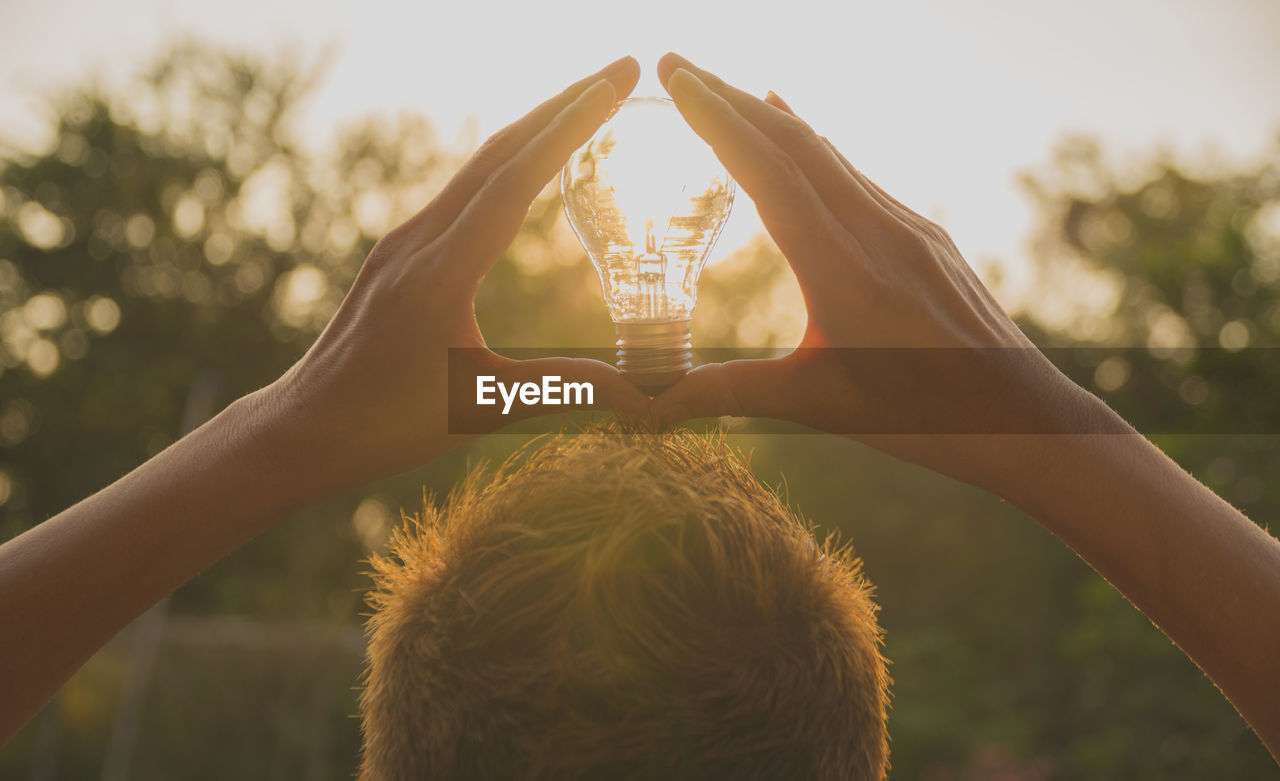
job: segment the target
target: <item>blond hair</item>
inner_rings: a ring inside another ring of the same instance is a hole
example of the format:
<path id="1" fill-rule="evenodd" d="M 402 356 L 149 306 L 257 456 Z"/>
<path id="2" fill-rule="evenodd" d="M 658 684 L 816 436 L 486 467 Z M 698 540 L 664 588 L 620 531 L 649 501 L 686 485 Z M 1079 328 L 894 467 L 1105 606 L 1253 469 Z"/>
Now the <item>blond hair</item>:
<path id="1" fill-rule="evenodd" d="M 361 778 L 370 781 L 435 778 L 764 778 L 879 779 L 887 768 L 886 706 L 888 682 L 872 591 L 849 547 L 815 542 L 810 528 L 759 482 L 721 436 L 657 435 L 617 427 L 555 437 L 519 453 L 491 475 L 479 468 L 437 509 L 429 504 L 394 535 L 389 556 L 375 558 L 366 685 L 361 699 L 364 739 Z"/>

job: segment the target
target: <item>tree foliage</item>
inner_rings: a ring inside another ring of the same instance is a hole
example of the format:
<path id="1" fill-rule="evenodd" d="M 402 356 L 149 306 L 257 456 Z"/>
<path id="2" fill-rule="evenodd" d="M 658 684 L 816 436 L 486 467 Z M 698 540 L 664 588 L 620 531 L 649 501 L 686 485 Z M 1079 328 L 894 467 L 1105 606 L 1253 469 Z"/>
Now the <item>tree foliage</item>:
<path id="1" fill-rule="evenodd" d="M 54 105 L 53 144 L 38 154 L 13 155 L 0 172 L 0 530 L 11 537 L 107 484 L 237 397 L 272 380 L 301 354 L 333 312 L 375 238 L 426 203 L 459 164 L 463 145 L 443 143 L 424 118 L 375 116 L 346 129 L 331 147 L 315 153 L 296 137 L 297 113 L 316 75 L 284 63 L 190 46 L 179 46 L 127 93 L 79 90 Z M 1233 710 L 1191 663 L 1108 585 L 1023 515 L 987 495 L 834 437 L 753 435 L 749 424 L 737 435 L 763 479 L 784 484 L 790 500 L 825 529 L 839 530 L 856 544 L 879 591 L 896 685 L 891 721 L 894 775 L 906 778 L 1251 778 L 1275 773 L 1273 763 Z M 1036 259 L 1042 285 L 1022 323 L 1041 345 L 1085 345 L 1083 378 L 1119 408 L 1175 403 L 1206 433 L 1275 413 L 1238 402 L 1267 403 L 1279 379 L 1263 360 L 1246 377 L 1223 373 L 1214 360 L 1280 342 L 1280 179 L 1276 159 L 1244 173 L 1192 175 L 1164 159 L 1124 178 L 1089 143 L 1072 142 L 1028 185 L 1043 214 Z M 361 559 L 380 546 L 399 506 L 413 511 L 425 488 L 443 492 L 476 458 L 503 456 L 523 439 L 489 437 L 431 466 L 324 504 L 275 529 L 178 591 L 170 608 L 179 619 L 216 616 L 308 622 L 297 643 L 237 645 L 235 625 L 211 632 L 231 645 L 182 645 L 181 620 L 155 669 L 133 769 L 136 778 L 348 776 L 358 742 L 352 694 L 359 655 L 321 641 L 354 628 L 360 611 Z M 490 344 L 503 347 L 598 347 L 614 341 L 596 281 L 553 195 L 537 200 L 521 233 L 480 290 L 476 315 Z M 757 347 L 792 344 L 804 326 L 797 287 L 775 247 L 760 240 L 706 271 L 694 328 L 701 345 Z M 30 727 L 0 754 L 0 775 L 20 775 L 41 758 L 43 735 L 58 734 L 59 772 L 78 777 L 97 773 L 129 658 L 116 646 L 103 652 L 68 686 L 45 726 Z M 1159 443 L 1204 481 L 1259 519 L 1275 518 L 1280 499 L 1268 476 L 1280 473 L 1275 437 L 1164 436 Z M 1116 345 L 1136 346 L 1155 356 L 1162 370 L 1150 374 L 1110 361 Z M 1171 348 L 1216 346 L 1193 354 Z"/>

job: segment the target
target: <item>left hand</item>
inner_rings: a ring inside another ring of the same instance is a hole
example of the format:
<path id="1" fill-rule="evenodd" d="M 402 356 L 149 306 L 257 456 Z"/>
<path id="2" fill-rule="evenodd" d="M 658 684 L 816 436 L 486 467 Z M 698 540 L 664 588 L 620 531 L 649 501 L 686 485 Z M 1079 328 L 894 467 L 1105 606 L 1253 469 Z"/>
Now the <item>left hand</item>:
<path id="1" fill-rule="evenodd" d="M 809 324 L 797 351 L 774 360 L 742 360 L 699 366 L 653 402 L 653 416 L 668 426 L 689 418 L 728 415 L 783 419 L 855 438 L 891 454 L 1000 493 L 1008 488 L 1012 467 L 1027 463 L 1025 433 L 1116 430 L 1118 425 L 1098 401 L 1059 372 L 1022 333 L 987 290 L 944 231 L 881 190 L 775 96 L 760 100 L 676 55 L 668 54 L 659 62 L 659 74 L 689 126 L 706 141 L 755 204 L 762 221 L 794 272 L 804 297 Z"/>
<path id="2" fill-rule="evenodd" d="M 469 438 L 449 433 L 449 348 L 473 348 L 462 355 L 470 374 L 492 374 L 505 381 L 553 375 L 594 384 L 596 405 L 641 418 L 648 413 L 648 399 L 613 367 L 598 361 L 565 358 L 513 361 L 488 350 L 475 320 L 473 299 L 478 286 L 518 232 L 533 198 L 609 115 L 616 101 L 629 94 L 638 79 L 639 65 L 627 56 L 567 88 L 488 140 L 433 201 L 412 218 L 391 231 L 373 248 L 340 308 L 310 350 L 266 391 L 269 412 L 299 436 L 302 447 L 322 460 L 320 473 L 349 487 L 412 469 Z M 503 424 L 520 418 L 515 414 L 501 419 Z"/>

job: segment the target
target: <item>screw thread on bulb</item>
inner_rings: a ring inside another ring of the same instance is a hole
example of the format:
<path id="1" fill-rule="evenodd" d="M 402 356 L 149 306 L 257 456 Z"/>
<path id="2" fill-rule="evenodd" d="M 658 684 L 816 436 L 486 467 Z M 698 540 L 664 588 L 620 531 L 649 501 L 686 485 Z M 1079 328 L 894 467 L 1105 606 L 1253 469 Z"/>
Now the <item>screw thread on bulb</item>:
<path id="1" fill-rule="evenodd" d="M 616 322 L 618 370 L 639 388 L 653 397 L 675 383 L 692 368 L 690 325 L 689 320 L 674 320 L 659 322 Z"/>

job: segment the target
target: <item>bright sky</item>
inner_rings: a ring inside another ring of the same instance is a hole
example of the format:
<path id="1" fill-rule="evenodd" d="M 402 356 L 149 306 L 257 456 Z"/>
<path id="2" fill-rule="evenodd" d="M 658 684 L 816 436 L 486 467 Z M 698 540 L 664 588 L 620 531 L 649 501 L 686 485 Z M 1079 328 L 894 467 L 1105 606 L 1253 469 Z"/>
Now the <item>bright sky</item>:
<path id="1" fill-rule="evenodd" d="M 305 116 L 307 137 L 323 142 L 344 118 L 405 108 L 431 116 L 448 139 L 473 115 L 482 135 L 494 131 L 567 83 L 624 53 L 636 55 L 648 73 L 635 94 L 662 94 L 651 66 L 670 48 L 757 94 L 772 88 L 845 152 L 846 156 L 901 200 L 943 224 L 975 266 L 996 255 L 1015 276 L 1033 214 L 1014 181 L 1018 172 L 1044 164 L 1054 143 L 1070 132 L 1094 133 L 1118 157 L 1149 155 L 1163 146 L 1195 160 L 1213 148 L 1229 161 L 1248 161 L 1263 152 L 1280 129 L 1280 3 L 1270 0 L 1086 0 L 1052 3 L 1005 0 L 878 2 L 645 0 L 635 3 L 571 0 L 496 3 L 299 0 L 111 0 L 0 0 L 0 134 L 12 138 L 36 138 L 42 95 L 89 73 L 124 74 L 180 35 L 196 34 L 212 41 L 269 52 L 299 51 L 313 60 L 327 44 L 334 46 L 328 77 Z M 738 208 L 718 249 L 721 255 L 759 228 L 753 209 Z"/>

